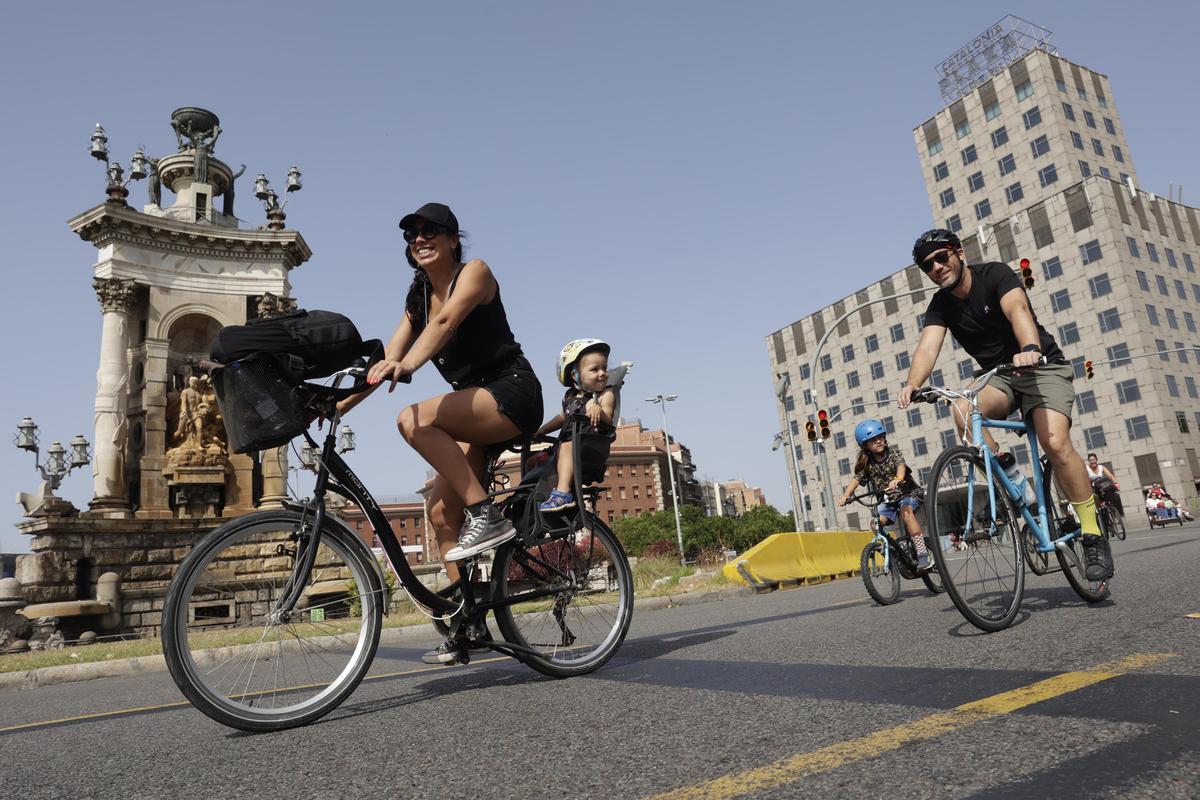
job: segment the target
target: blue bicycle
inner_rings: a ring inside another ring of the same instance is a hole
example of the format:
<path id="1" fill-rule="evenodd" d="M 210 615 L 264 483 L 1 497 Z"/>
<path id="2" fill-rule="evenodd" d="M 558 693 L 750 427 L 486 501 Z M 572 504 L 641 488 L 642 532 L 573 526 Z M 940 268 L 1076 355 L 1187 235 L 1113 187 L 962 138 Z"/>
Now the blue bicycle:
<path id="1" fill-rule="evenodd" d="M 981 631 L 994 632 L 1011 626 L 1019 611 L 1025 589 L 1025 549 L 1047 556 L 1053 551 L 1072 588 L 1088 603 L 1100 602 L 1109 596 L 1107 581 L 1089 581 L 1087 576 L 1078 523 L 1063 492 L 1054 479 L 1050 460 L 1039 457 L 1036 436 L 1028 436 L 1033 471 L 1034 497 L 1029 503 L 1023 487 L 1014 485 L 984 441 L 981 430 L 986 427 L 1016 431 L 1020 436 L 1032 432 L 1026 422 L 985 419 L 978 407 L 978 395 L 995 374 L 1011 374 L 1016 368 L 1007 363 L 984 373 L 959 392 L 930 386 L 913 393 L 913 402 L 966 401 L 971 405 L 966 443 L 947 448 L 935 462 L 927 496 L 928 522 L 935 544 L 931 548 L 948 594 L 964 617 Z M 954 541 L 965 548 L 946 551 L 936 542 Z"/>

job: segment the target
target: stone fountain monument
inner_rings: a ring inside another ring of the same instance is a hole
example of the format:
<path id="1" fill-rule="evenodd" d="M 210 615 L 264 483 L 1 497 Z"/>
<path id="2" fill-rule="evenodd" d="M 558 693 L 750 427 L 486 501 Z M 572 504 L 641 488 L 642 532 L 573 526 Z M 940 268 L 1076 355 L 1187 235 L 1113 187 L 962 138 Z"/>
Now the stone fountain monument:
<path id="1" fill-rule="evenodd" d="M 191 543 L 223 520 L 257 508 L 278 505 L 286 498 L 287 448 L 246 455 L 230 454 L 211 384 L 199 366 L 219 328 L 294 309 L 288 274 L 312 255 L 300 232 L 284 227 L 282 211 L 271 190 L 267 224 L 250 226 L 233 216 L 236 173 L 214 154 L 222 130 L 215 113 L 185 106 L 170 116 L 177 151 L 154 158 L 137 151 L 130 170 L 131 180 L 149 176 L 148 202 L 139 210 L 131 207 L 121 165 L 108 163 L 105 133 L 98 125 L 91 153 L 108 164 L 107 199 L 69 220 L 69 228 L 98 249 L 92 277 L 100 307 L 98 367 L 94 414 L 94 496 L 86 511 L 42 514 L 17 524 L 31 538 L 31 553 L 18 558 L 16 575 L 30 604 L 93 600 L 100 574 L 112 572 L 120 577 L 121 630 L 149 629 L 157 624 L 167 582 Z M 163 203 L 163 185 L 175 196 L 170 206 Z M 299 188 L 298 170 L 289 177 L 289 189 Z"/>

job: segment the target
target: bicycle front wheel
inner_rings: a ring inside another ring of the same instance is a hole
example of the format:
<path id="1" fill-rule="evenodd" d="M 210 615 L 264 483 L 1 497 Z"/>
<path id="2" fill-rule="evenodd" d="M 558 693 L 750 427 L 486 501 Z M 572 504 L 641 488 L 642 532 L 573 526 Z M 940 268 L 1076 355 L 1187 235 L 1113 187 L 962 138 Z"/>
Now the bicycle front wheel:
<path id="1" fill-rule="evenodd" d="M 865 546 L 860 557 L 861 574 L 868 594 L 877 603 L 884 606 L 892 604 L 898 600 L 900 591 L 900 575 L 894 560 L 888 558 L 887 545 L 876 538 Z"/>
<path id="2" fill-rule="evenodd" d="M 304 725 L 331 711 L 351 693 L 367 672 L 379 641 L 383 611 L 387 602 L 377 566 L 371 553 L 354 533 L 327 517 L 322 528 L 316 557 L 299 600 L 289 609 L 281 607 L 285 589 L 295 573 L 297 558 L 310 539 L 312 517 L 285 510 L 256 512 L 226 523 L 204 538 L 183 562 L 168 591 L 162 619 L 163 652 L 172 677 L 189 702 L 221 724 L 248 731 L 272 731 Z"/>
<path id="3" fill-rule="evenodd" d="M 542 673 L 556 677 L 567 677 L 592 672 L 612 657 L 625 638 L 632 618 L 634 590 L 632 571 L 620 541 L 604 523 L 592 516 L 590 528 L 565 537 L 539 539 L 528 545 L 517 538 L 497 550 L 493 567 L 493 592 L 495 600 L 505 602 L 493 611 L 504 640 L 523 648 L 516 653 L 517 658 Z"/>
<path id="4" fill-rule="evenodd" d="M 1107 581 L 1091 581 L 1085 576 L 1086 565 L 1080 536 L 1061 546 L 1056 546 L 1056 557 L 1070 585 L 1081 598 L 1090 603 L 1100 602 L 1109 596 Z M 1043 473 L 1043 487 L 1048 499 L 1049 536 L 1053 541 L 1068 533 L 1079 530 L 1080 524 L 1067 496 L 1055 480 L 1052 464 L 1046 458 Z"/>
<path id="5" fill-rule="evenodd" d="M 934 555 L 945 587 L 956 607 L 971 624 L 986 632 L 1002 630 L 1012 624 L 1019 610 L 1023 596 L 1025 575 L 1019 520 L 1011 500 L 997 478 L 990 484 L 995 497 L 994 519 L 989 501 L 989 488 L 984 463 L 975 450 L 962 446 L 951 448 L 941 454 L 934 466 L 930 498 L 930 524 L 934 532 Z M 965 543 L 965 549 L 944 551 L 940 543 L 947 538 Z"/>
<path id="6" fill-rule="evenodd" d="M 1106 529 L 1111 535 L 1115 535 L 1118 540 L 1126 540 L 1126 529 L 1123 518 L 1120 515 L 1115 507 L 1107 504 L 1104 509 L 1106 524 Z"/>

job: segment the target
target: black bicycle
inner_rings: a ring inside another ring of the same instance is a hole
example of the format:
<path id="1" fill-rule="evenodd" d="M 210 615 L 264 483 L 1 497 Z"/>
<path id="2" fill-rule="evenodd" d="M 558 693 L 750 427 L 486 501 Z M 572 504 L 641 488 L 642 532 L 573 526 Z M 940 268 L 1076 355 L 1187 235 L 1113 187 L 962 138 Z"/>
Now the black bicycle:
<path id="1" fill-rule="evenodd" d="M 867 507 L 873 521 L 875 536 L 863 549 L 860 561 L 862 579 L 871 598 L 880 605 L 891 605 L 899 599 L 901 578 L 911 580 L 920 578 L 930 593 L 936 595 L 945 591 L 940 574 L 935 567 L 923 572 L 918 567 L 915 546 L 908 531 L 898 519 L 897 524 L 904 532 L 899 538 L 891 535 L 877 511 L 877 506 L 885 500 L 881 493 L 865 492 L 849 497 L 851 502 L 857 502 Z"/>
<path id="2" fill-rule="evenodd" d="M 634 598 L 633 575 L 618 537 L 593 513 L 600 487 L 581 487 L 579 458 L 575 465 L 577 507 L 572 514 L 546 515 L 537 510 L 538 481 L 523 481 L 514 489 L 498 484 L 495 460 L 489 466 L 486 484 L 517 530 L 517 536 L 493 552 L 458 562 L 463 578 L 438 593 L 426 587 L 410 569 L 397 537 L 373 497 L 335 449 L 336 401 L 364 389 L 368 363 L 362 362 L 334 374 L 332 387 L 276 379 L 277 388 L 262 395 L 307 417 L 323 416 L 332 423 L 321 445 L 313 498 L 281 509 L 254 512 L 225 523 L 201 540 L 181 565 L 169 588 L 162 618 L 163 649 L 172 678 L 188 700 L 203 713 L 227 726 L 250 731 L 272 731 L 306 725 L 339 706 L 366 675 L 379 643 L 391 596 L 380 565 L 361 537 L 327 509 L 328 494 L 340 495 L 361 507 L 403 589 L 464 651 L 485 649 L 508 655 L 549 676 L 566 677 L 592 672 L 613 657 L 629 630 Z M 494 641 L 487 632 L 486 616 L 491 612 L 504 641 Z M 577 456 L 583 450 L 580 425 L 569 430 Z M 490 580 L 480 580 L 490 555 Z M 302 434 L 314 448 L 319 445 L 305 429 Z M 349 376 L 354 386 L 338 388 Z M 265 399 L 251 398 L 261 409 Z"/>

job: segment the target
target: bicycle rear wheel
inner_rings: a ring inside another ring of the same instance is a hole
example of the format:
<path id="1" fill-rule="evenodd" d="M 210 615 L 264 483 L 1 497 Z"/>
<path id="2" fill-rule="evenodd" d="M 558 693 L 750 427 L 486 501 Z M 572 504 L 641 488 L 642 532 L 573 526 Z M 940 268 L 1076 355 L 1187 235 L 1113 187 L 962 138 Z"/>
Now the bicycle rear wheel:
<path id="1" fill-rule="evenodd" d="M 316 558 L 299 601 L 288 612 L 278 608 L 301 550 L 309 540 L 311 517 L 284 510 L 253 513 L 224 524 L 202 540 L 182 563 L 168 591 L 162 619 L 163 652 L 172 677 L 189 702 L 221 724 L 248 731 L 272 731 L 304 725 L 331 711 L 352 692 L 369 668 L 379 641 L 382 615 L 387 602 L 375 558 L 355 534 L 327 517 L 322 528 Z"/>
<path id="2" fill-rule="evenodd" d="M 940 572 L 936 564 L 933 569 L 921 575 L 921 579 L 929 592 L 935 595 L 943 593 L 946 591 L 944 583 Z"/>
<path id="3" fill-rule="evenodd" d="M 607 526 L 590 514 L 591 527 L 563 537 L 543 537 L 528 545 L 518 537 L 497 550 L 493 567 L 493 597 L 506 603 L 494 609 L 495 620 L 505 640 L 534 652 L 517 652 L 517 658 L 542 673 L 559 678 L 592 672 L 611 658 L 626 637 L 632 616 L 634 593 L 632 569 L 618 539 Z"/>
<path id="4" fill-rule="evenodd" d="M 1090 603 L 1100 602 L 1109 596 L 1107 581 L 1090 581 L 1085 574 L 1086 566 L 1080 536 L 1076 537 L 1064 545 L 1055 547 L 1059 563 L 1071 586 L 1081 598 Z M 1047 458 L 1043 473 L 1043 488 L 1048 498 L 1049 537 L 1054 540 L 1079 529 L 1079 524 L 1069 500 L 1054 478 L 1052 465 Z"/>
<path id="5" fill-rule="evenodd" d="M 900 577 L 898 566 L 893 559 L 888 558 L 887 545 L 876 539 L 868 543 L 861 553 L 860 562 L 862 578 L 868 593 L 875 602 L 884 606 L 892 604 L 898 600 L 900 591 Z"/>
<path id="6" fill-rule="evenodd" d="M 1041 577 L 1049 572 L 1049 553 L 1038 551 L 1038 540 L 1030 527 L 1027 523 L 1022 526 L 1022 542 L 1024 549 L 1024 556 L 1027 565 L 1033 573 Z"/>
<path id="7" fill-rule="evenodd" d="M 1023 595 L 1025 574 L 1018 515 L 1003 487 L 995 477 L 992 484 L 995 497 L 995 520 L 992 519 L 985 466 L 975 450 L 960 446 L 944 451 L 934 465 L 931 489 L 928 493 L 933 542 L 957 534 L 966 545 L 966 550 L 943 552 L 939 545 L 932 548 L 945 587 L 956 607 L 971 624 L 986 632 L 1002 630 L 1012 624 L 1020 607 Z"/>

